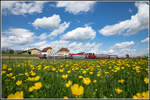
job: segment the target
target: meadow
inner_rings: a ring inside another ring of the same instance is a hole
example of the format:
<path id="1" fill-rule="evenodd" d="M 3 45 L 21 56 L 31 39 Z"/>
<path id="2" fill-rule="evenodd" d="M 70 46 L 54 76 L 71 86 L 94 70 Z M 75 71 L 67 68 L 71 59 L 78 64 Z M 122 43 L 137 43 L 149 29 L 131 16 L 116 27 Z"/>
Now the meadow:
<path id="1" fill-rule="evenodd" d="M 63 60 L 25 60 L 2 60 L 2 98 L 65 98 L 63 99 L 72 98 L 148 98 L 149 93 L 148 90 L 148 81 L 149 83 L 148 74 L 149 71 L 148 66 L 148 58 L 131 58 L 129 59 L 106 59 L 88 60 L 90 59 L 84 60 L 73 60 L 69 59 Z"/>

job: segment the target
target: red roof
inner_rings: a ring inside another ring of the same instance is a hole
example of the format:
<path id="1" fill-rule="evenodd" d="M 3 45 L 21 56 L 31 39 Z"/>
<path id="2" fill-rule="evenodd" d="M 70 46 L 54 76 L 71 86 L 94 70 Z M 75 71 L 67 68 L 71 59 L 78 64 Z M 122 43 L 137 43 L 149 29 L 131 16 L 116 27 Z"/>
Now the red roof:
<path id="1" fill-rule="evenodd" d="M 46 47 L 48 48 L 45 48 L 41 51 L 43 52 L 47 52 L 48 49 L 53 49 L 50 47 Z"/>
<path id="2" fill-rule="evenodd" d="M 68 51 L 68 52 L 70 51 L 66 48 L 62 48 L 58 51 Z"/>

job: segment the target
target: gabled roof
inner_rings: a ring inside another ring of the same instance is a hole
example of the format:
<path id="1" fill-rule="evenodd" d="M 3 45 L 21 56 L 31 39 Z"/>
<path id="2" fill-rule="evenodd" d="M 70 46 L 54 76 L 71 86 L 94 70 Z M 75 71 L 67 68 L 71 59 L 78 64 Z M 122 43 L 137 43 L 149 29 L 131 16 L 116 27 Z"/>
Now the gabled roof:
<path id="1" fill-rule="evenodd" d="M 47 52 L 48 49 L 53 49 L 50 47 L 46 47 L 48 48 L 45 48 L 41 51 L 43 52 Z"/>
<path id="2" fill-rule="evenodd" d="M 57 52 L 63 51 L 67 51 L 68 52 L 70 51 L 66 48 L 62 48 Z"/>

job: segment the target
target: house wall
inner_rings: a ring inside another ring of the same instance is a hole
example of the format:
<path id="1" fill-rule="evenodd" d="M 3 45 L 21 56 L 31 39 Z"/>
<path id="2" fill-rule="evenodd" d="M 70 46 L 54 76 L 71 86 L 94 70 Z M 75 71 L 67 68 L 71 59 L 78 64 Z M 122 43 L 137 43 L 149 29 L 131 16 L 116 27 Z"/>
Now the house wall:
<path id="1" fill-rule="evenodd" d="M 53 52 L 53 49 L 48 49 L 47 51 L 48 53 Z"/>
<path id="2" fill-rule="evenodd" d="M 56 54 L 61 55 L 68 55 L 70 53 L 66 51 L 60 51 Z"/>
<path id="3" fill-rule="evenodd" d="M 40 51 L 38 50 L 33 50 L 32 49 L 31 54 L 40 54 Z"/>

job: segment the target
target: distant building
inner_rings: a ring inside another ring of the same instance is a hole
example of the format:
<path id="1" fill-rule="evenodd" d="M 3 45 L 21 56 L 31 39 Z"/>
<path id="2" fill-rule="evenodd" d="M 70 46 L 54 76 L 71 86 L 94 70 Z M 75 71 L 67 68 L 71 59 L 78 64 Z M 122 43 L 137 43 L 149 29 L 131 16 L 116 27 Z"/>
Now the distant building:
<path id="1" fill-rule="evenodd" d="M 22 54 L 28 54 L 35 55 L 39 55 L 41 51 L 42 50 L 36 49 L 38 48 L 35 48 L 31 49 L 22 51 Z"/>
<path id="2" fill-rule="evenodd" d="M 57 55 L 69 55 L 69 50 L 66 48 L 61 48 L 57 53 Z"/>
<path id="3" fill-rule="evenodd" d="M 50 47 L 46 47 L 48 48 L 45 48 L 41 51 L 47 53 L 51 53 L 55 51 Z"/>

